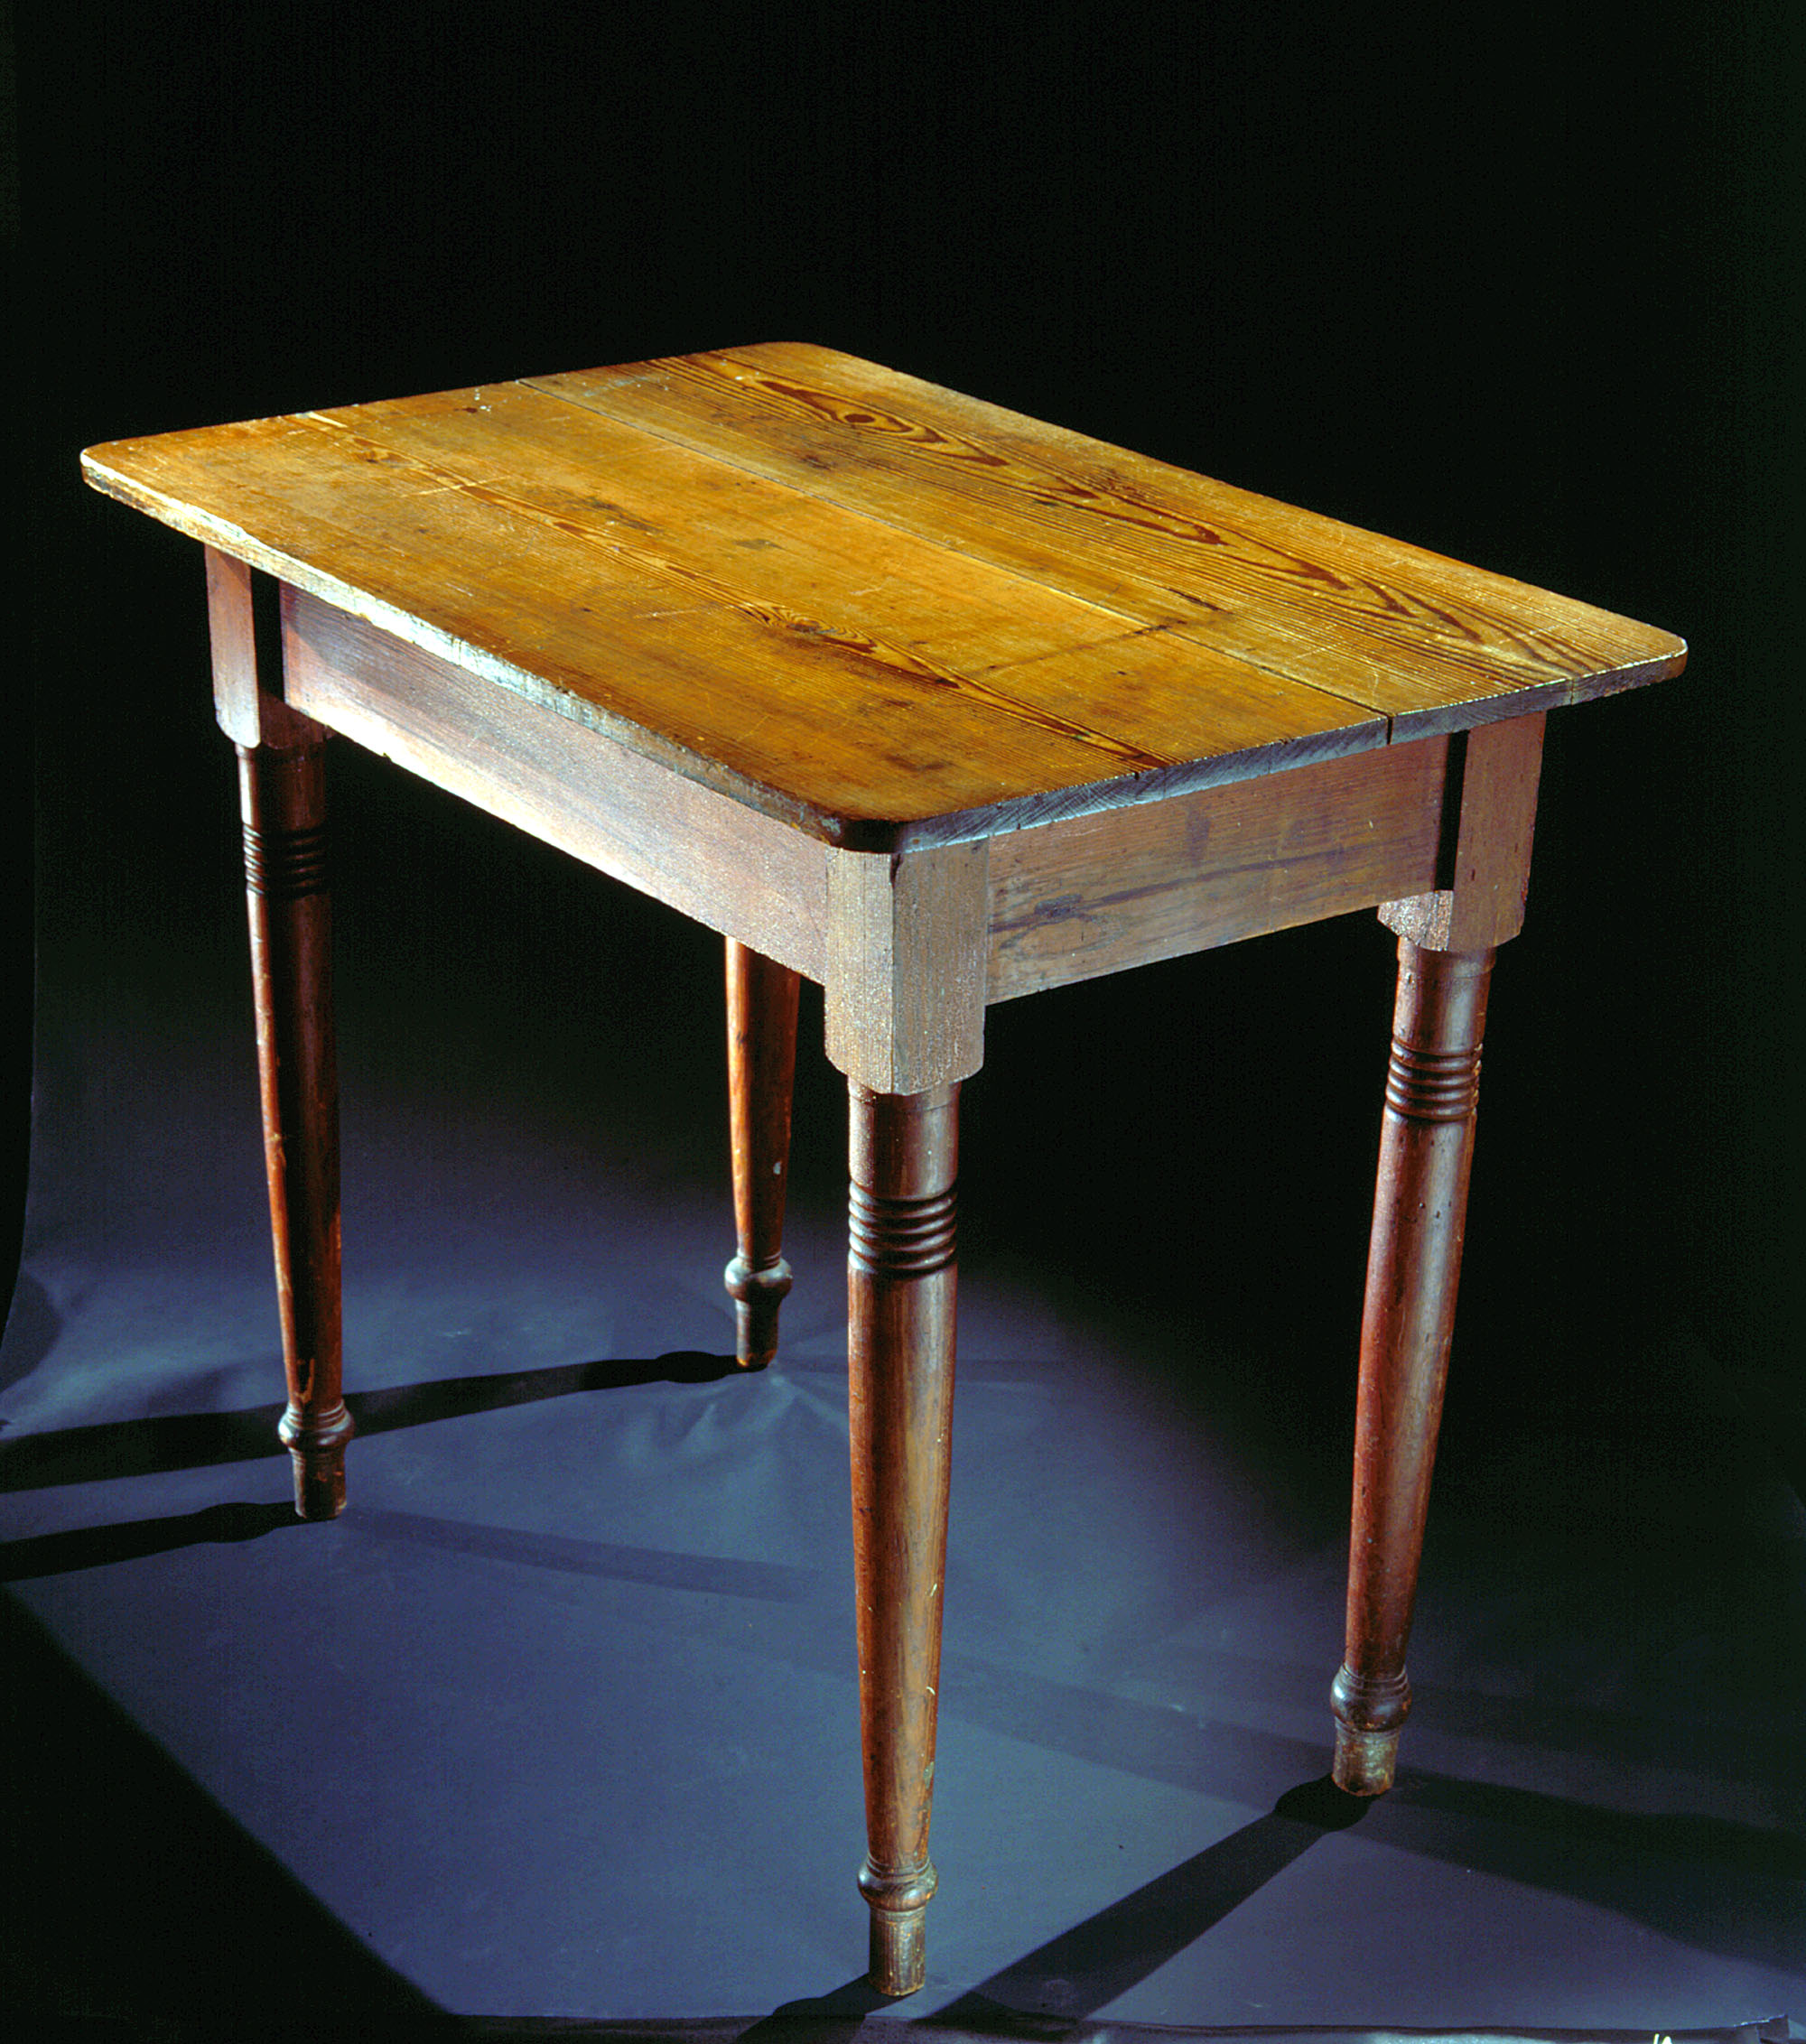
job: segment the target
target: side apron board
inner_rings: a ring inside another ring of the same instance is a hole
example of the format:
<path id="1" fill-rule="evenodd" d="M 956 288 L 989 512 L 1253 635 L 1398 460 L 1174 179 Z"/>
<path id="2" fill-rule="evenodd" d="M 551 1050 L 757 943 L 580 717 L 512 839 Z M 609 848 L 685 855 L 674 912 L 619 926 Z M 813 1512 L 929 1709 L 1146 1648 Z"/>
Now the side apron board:
<path id="1" fill-rule="evenodd" d="M 1440 878 L 1452 739 L 1436 737 L 1372 750 L 1148 804 L 1109 810 L 996 838 L 991 854 L 990 999 L 995 1002 L 1360 909 L 1436 887 Z"/>
<path id="2" fill-rule="evenodd" d="M 391 636 L 360 618 L 290 587 L 283 591 L 286 698 L 292 705 L 438 786 L 812 980 L 823 978 L 826 845 L 628 748 L 603 734 Z"/>

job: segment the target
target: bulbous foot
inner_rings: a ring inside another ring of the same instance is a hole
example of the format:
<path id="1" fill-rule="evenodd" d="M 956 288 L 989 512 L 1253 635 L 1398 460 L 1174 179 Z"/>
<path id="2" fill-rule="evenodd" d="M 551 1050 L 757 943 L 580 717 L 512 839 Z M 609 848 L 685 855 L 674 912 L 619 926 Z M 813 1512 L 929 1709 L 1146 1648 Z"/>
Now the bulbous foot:
<path id="1" fill-rule="evenodd" d="M 1402 1671 L 1392 1676 L 1363 1678 L 1344 1664 L 1334 1681 L 1331 1695 L 1336 1729 L 1332 1776 L 1336 1786 L 1347 1793 L 1368 1798 L 1382 1794 L 1392 1788 L 1401 1727 L 1410 1711 L 1410 1693 L 1408 1679 Z"/>
<path id="2" fill-rule="evenodd" d="M 726 1266 L 724 1286 L 736 1303 L 736 1361 L 742 1370 L 762 1369 L 771 1361 L 777 1351 L 779 1306 L 792 1287 L 792 1272 L 782 1257 L 762 1268 L 755 1269 L 738 1253 Z"/>
<path id="3" fill-rule="evenodd" d="M 290 1450 L 293 1464 L 296 1516 L 306 1521 L 330 1520 L 340 1515 L 346 1503 L 345 1448 L 356 1430 L 350 1415 L 342 1403 L 332 1413 L 303 1421 L 291 1407 L 279 1424 L 278 1435 Z"/>
<path id="4" fill-rule="evenodd" d="M 868 1857 L 861 1868 L 858 1882 L 870 1907 L 869 1981 L 879 1993 L 896 1998 L 919 1991 L 926 1980 L 926 1906 L 935 1892 L 937 1877 L 931 1863 L 916 1872 L 886 1874 L 875 1870 Z"/>

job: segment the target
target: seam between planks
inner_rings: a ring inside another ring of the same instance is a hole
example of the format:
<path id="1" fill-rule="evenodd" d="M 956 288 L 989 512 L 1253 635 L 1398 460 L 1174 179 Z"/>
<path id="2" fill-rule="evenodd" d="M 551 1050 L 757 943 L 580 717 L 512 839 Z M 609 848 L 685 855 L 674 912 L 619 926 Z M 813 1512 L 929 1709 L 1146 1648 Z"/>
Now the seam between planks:
<path id="1" fill-rule="evenodd" d="M 543 397 L 568 404 L 725 468 L 789 490 L 798 497 L 830 506 L 840 513 L 956 553 L 938 540 L 930 540 L 916 526 L 863 506 L 851 505 L 825 488 L 806 487 L 787 478 L 779 481 L 757 466 L 734 460 L 714 449 L 699 447 L 680 433 L 628 418 L 563 391 L 549 389 L 532 377 L 517 379 L 517 384 Z M 1150 621 L 1117 607 L 1060 587 L 1009 563 L 987 559 L 984 564 L 1000 573 L 1144 632 L 1167 631 L 1228 664 L 1272 678 L 1365 717 L 1391 724 L 1389 714 L 1273 664 L 1187 636 L 1182 621 Z"/>
<path id="2" fill-rule="evenodd" d="M 1082 744 L 1132 768 L 1157 769 L 1180 764 L 1171 757 L 1145 751 L 1078 721 L 1020 702 L 982 678 L 862 635 L 740 593 L 710 575 L 541 508 L 498 482 L 468 480 L 433 460 L 344 421 L 314 411 L 296 416 L 381 449 L 388 459 L 443 483 L 447 490 L 557 531 L 643 572 L 661 578 L 764 626 L 809 631 L 908 678 L 951 685 L 970 700 L 1019 721 Z M 1109 618 L 1117 613 L 1041 584 L 1033 584 L 1045 593 Z M 685 447 L 693 458 L 748 473 L 711 455 Z M 1002 674 L 1025 662 L 1008 663 L 987 672 Z M 827 499 L 842 516 L 864 516 Z M 624 431 L 642 432 L 638 426 L 624 426 Z"/>
<path id="3" fill-rule="evenodd" d="M 1436 659 L 1480 684 L 1482 692 L 1454 703 L 1428 703 L 1388 711 L 1351 696 L 1320 680 L 1310 678 L 1246 648 L 1233 649 L 1219 646 L 1181 617 L 1150 624 L 1094 596 L 1082 595 L 1005 562 L 991 561 L 988 564 L 1038 589 L 1055 593 L 1110 616 L 1127 617 L 1145 628 L 1169 631 L 1177 639 L 1248 671 L 1279 679 L 1292 686 L 1388 722 L 1395 716 L 1413 726 L 1445 711 L 1457 711 L 1470 704 L 1495 703 L 1519 697 L 1533 698 L 1523 705 L 1523 714 L 1550 701 L 1573 701 L 1612 690 L 1587 687 L 1647 662 L 1583 664 L 1590 656 L 1578 646 L 1566 647 L 1573 665 L 1539 652 L 1531 657 L 1540 671 L 1532 677 L 1507 681 L 1495 664 L 1453 645 L 1438 645 Z M 787 476 L 779 478 L 698 442 L 675 428 L 650 423 L 566 390 L 547 388 L 538 378 L 527 377 L 517 381 L 541 395 L 562 402 L 768 482 L 774 481 L 800 496 L 917 538 L 925 536 L 915 527 L 862 506 L 849 504 L 825 487 L 814 487 Z M 991 448 L 981 432 L 964 427 L 958 436 L 964 443 L 992 454 L 1008 467 L 1030 469 L 1059 482 L 1087 488 L 1082 478 L 1051 460 L 1036 460 Z M 648 366 L 646 374 L 610 383 L 610 392 L 646 380 L 652 372 L 706 386 L 707 380 L 689 358 L 672 358 Z M 1408 553 L 1420 554 L 1464 576 L 1482 574 L 1466 563 L 1358 526 L 1346 529 L 1362 538 Z M 1385 655 L 1388 630 L 1378 618 L 1352 620 L 1352 629 L 1381 642 L 1376 664 L 1383 669 L 1391 665 Z M 762 374 L 759 366 L 731 348 L 712 352 L 730 368 L 757 376 Z M 1152 565 L 1136 570 L 1139 579 L 1169 593 L 1178 594 Z M 1398 586 L 1429 610 L 1438 609 L 1438 600 L 1406 580 Z M 1485 580 L 1503 581 L 1532 596 L 1548 593 L 1505 578 L 1487 576 Z M 1191 472 L 1158 462 L 1182 478 Z M 1463 591 L 1462 601 L 1479 602 L 1472 591 Z M 971 501 L 982 506 L 983 498 L 962 492 Z M 1295 508 L 1266 498 L 1282 511 Z M 1024 417 L 1022 423 L 1032 427 L 1041 423 Z M 1572 598 L 1560 599 L 1590 609 Z M 1117 451 L 1098 441 L 1105 452 Z M 961 393 L 945 393 L 957 401 Z"/>

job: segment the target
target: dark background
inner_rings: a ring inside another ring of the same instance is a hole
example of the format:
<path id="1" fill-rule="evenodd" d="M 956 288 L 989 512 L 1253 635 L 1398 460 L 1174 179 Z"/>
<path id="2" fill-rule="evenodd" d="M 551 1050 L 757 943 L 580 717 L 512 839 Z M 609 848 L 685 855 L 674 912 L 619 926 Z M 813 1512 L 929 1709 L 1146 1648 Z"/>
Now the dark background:
<path id="1" fill-rule="evenodd" d="M 1680 681 L 1558 717 L 1551 725 L 1529 919 L 1495 985 L 1461 1337 L 1444 1442 L 1527 1408 L 1622 1408 L 1622 1428 L 1675 1427 L 1673 1399 L 1643 1409 L 1647 1358 L 1679 1332 L 1717 1381 L 1697 1409 L 1729 1407 L 1801 1486 L 1797 1030 L 1801 888 L 1791 794 L 1801 735 L 1790 607 L 1799 588 L 1800 11 L 1771 4 L 1394 11 L 1235 5 L 653 6 L 120 5 L 68 0 L 15 14 L 20 151 L 14 422 L 31 522 L 14 562 L 30 674 L 15 671 L 4 818 L 10 955 L 45 960 L 47 1008 L 162 1043 L 115 1070 L 184 1070 L 182 1034 L 230 1036 L 243 1071 L 244 1182 L 203 1185 L 179 1147 L 212 1078 L 163 1103 L 163 1150 L 140 1102 L 99 1207 L 256 1201 L 235 791 L 210 711 L 199 549 L 81 487 L 78 451 L 112 438 L 768 339 L 811 339 L 1669 627 L 1693 647 Z M 1199 1316 L 1280 1367 L 1228 1397 L 1311 1438 L 1325 1492 L 1340 1487 L 1391 980 L 1391 943 L 1366 915 L 993 1010 L 985 1072 L 965 1092 L 964 1268 L 1025 1270 L 1056 1305 L 1101 1295 L 1178 1332 Z M 719 950 L 712 940 L 346 748 L 335 752 L 342 984 L 367 1075 L 489 1101 L 533 1093 L 496 1049 L 495 1015 L 513 1011 L 524 1065 L 574 1035 L 648 1064 L 644 1120 L 683 1145 L 720 1139 Z M 799 1080 L 796 1192 L 834 1197 L 844 1125 L 810 996 Z M 5 988 L 4 1112 L 23 1136 L 30 1063 L 26 977 Z M 23 1166 L 7 1183 L 0 1268 L 13 1268 Z M 89 1098 L 82 1142 L 114 1126 Z"/>
<path id="2" fill-rule="evenodd" d="M 1233 6 L 623 6 L 163 5 L 148 11 L 76 0 L 18 17 L 24 374 L 14 387 L 32 524 L 23 591 L 42 725 L 43 846 L 58 915 L 156 939 L 165 957 L 231 893 L 230 788 L 209 716 L 195 550 L 80 488 L 78 449 L 109 438 L 760 339 L 806 337 L 1666 626 L 1694 648 L 1681 682 L 1557 720 L 1550 754 L 1529 932 L 1508 955 L 1495 1003 L 1476 1287 L 1533 1268 L 1540 1297 L 1586 1310 L 1607 1268 L 1612 1307 L 1684 1316 L 1728 1368 L 1764 1370 L 1789 1347 L 1800 1302 L 1790 1163 L 1801 1099 L 1792 1025 L 1801 893 L 1788 800 L 1801 733 L 1788 608 L 1797 550 L 1798 14 L 1779 5 L 1500 9 L 1409 23 L 1385 10 Z M 973 1101 L 993 1148 L 1044 1144 L 1050 1210 L 1010 1225 L 1061 1228 L 1087 1262 L 1314 1253 L 1364 1194 L 1389 961 L 1367 923 L 1163 971 L 1146 998 L 1111 985 L 993 1017 L 991 1066 Z M 536 882 L 447 801 L 423 828 L 479 833 L 459 872 L 470 923 Z M 27 866 L 23 678 L 14 682 L 6 853 Z M 23 1124 L 23 988 L 14 981 L 7 1113 Z M 1182 1201 L 1099 1200 L 1138 1170 Z M 413 912 L 384 888 L 377 917 Z"/>

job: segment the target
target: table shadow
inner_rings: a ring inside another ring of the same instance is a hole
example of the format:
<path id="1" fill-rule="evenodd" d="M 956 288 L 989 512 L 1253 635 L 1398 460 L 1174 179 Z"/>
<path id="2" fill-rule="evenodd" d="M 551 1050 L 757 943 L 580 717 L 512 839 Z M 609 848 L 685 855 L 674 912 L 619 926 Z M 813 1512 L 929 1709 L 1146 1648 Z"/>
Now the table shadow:
<path id="1" fill-rule="evenodd" d="M 457 2037 L 457 2021 L 375 1955 L 260 1843 L 233 1819 L 11 1597 L 0 1595 L 0 1664 L 8 1671 L 3 1705 L 7 1766 L 0 1771 L 0 1820 L 9 1844 L 0 1872 L 0 2003 L 12 2011 L 10 2034 L 34 2039 L 188 2039 L 231 2036 L 288 2044 L 337 2036 L 380 2036 L 389 2044 Z"/>
<path id="2" fill-rule="evenodd" d="M 1327 1776 L 1300 1784 L 1280 1797 L 1273 1809 L 993 1974 L 938 2011 L 908 2022 L 908 2032 L 931 2044 L 959 2038 L 1058 2039 L 1075 2035 L 1090 2016 L 1158 1970 L 1287 1869 L 1320 1837 L 1358 1823 L 1370 1806 L 1337 1789 Z M 905 2006 L 877 1993 L 862 1978 L 820 1996 L 786 2003 L 741 2033 L 741 2044 L 851 2044 L 855 2037 L 904 2032 L 904 2025 L 868 2023 L 868 2017 Z"/>
<path id="3" fill-rule="evenodd" d="M 275 1431 L 284 1407 L 273 1404 L 228 1412 L 178 1414 L 100 1423 L 0 1440 L 0 1492 L 161 1473 L 284 1454 Z M 575 1394 L 666 1382 L 699 1385 L 743 1374 L 731 1357 L 679 1350 L 654 1359 L 610 1360 L 456 1378 L 347 1394 L 346 1402 L 361 1436 Z"/>

